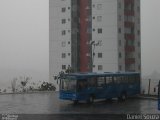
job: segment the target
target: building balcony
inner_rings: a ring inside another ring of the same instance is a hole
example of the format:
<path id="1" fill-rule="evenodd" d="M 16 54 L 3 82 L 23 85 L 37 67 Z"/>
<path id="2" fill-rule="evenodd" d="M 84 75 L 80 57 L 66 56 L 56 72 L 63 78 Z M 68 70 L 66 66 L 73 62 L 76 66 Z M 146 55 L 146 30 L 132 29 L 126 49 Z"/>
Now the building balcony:
<path id="1" fill-rule="evenodd" d="M 135 62 L 135 58 L 126 58 L 125 61 L 126 66 L 127 65 L 134 64 Z"/>
<path id="2" fill-rule="evenodd" d="M 134 52 L 135 51 L 135 47 L 133 46 L 126 46 L 125 49 L 126 52 Z"/>
<path id="3" fill-rule="evenodd" d="M 125 37 L 125 39 L 128 40 L 135 40 L 135 35 L 133 34 L 127 34 L 126 32 Z"/>
<path id="4" fill-rule="evenodd" d="M 129 28 L 134 27 L 135 23 L 134 25 L 134 22 L 125 21 L 124 24 L 125 27 Z"/>

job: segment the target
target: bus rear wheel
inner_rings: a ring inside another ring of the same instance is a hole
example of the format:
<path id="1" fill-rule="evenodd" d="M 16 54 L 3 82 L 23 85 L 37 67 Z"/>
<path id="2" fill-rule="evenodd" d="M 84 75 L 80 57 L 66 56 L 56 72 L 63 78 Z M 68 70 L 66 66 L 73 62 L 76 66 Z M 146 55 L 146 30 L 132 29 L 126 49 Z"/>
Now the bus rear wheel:
<path id="1" fill-rule="evenodd" d="M 122 93 L 118 99 L 121 101 L 125 101 L 127 97 L 126 93 Z"/>

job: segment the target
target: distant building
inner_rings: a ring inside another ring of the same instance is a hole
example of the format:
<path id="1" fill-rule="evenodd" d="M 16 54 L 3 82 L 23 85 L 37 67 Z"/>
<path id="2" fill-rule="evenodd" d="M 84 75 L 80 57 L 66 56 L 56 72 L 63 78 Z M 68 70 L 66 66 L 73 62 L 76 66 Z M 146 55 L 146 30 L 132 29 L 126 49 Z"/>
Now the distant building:
<path id="1" fill-rule="evenodd" d="M 158 85 L 160 78 L 160 73 L 159 73 L 156 71 L 153 72 L 153 73 L 147 76 L 143 76 L 142 83 L 142 88 L 141 89 L 142 93 L 147 94 L 148 94 L 148 91 L 150 95 L 157 95 L 158 93 Z M 150 81 L 150 91 L 149 88 L 149 79 Z"/>
<path id="2" fill-rule="evenodd" d="M 90 71 L 99 72 L 106 72 L 129 71 L 134 71 L 141 72 L 141 46 L 140 13 L 140 0 L 49 0 L 49 63 L 50 81 L 56 83 L 53 76 L 57 75 L 61 71 L 63 71 L 70 67 L 76 72 L 86 72 Z"/>

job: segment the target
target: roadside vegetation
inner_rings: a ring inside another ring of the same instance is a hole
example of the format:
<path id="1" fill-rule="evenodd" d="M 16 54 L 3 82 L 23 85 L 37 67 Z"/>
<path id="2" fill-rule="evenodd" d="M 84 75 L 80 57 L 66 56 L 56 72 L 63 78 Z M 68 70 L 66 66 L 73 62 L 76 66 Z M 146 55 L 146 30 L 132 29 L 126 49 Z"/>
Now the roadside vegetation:
<path id="1" fill-rule="evenodd" d="M 31 92 L 46 91 L 55 91 L 56 89 L 56 87 L 51 83 L 45 81 L 41 81 L 35 82 L 31 81 L 32 77 L 26 76 L 19 76 L 21 77 L 16 77 L 11 80 L 11 86 L 7 88 L 2 90 L 3 89 L 0 89 L 0 93 L 24 93 Z"/>

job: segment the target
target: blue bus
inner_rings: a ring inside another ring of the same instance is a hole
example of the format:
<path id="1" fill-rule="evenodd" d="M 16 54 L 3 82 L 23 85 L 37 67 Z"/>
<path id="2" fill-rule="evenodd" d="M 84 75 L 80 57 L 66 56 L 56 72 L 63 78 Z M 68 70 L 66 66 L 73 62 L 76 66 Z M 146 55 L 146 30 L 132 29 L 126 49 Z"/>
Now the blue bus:
<path id="1" fill-rule="evenodd" d="M 93 103 L 95 99 L 108 99 L 117 98 L 120 100 L 124 100 L 129 96 L 135 95 L 140 93 L 140 73 L 133 72 L 129 72 L 119 73 L 121 72 L 115 73 L 111 73 L 108 72 L 104 73 L 76 73 L 66 74 L 61 77 L 60 82 L 60 99 L 66 100 L 70 100 L 74 102 L 74 103 L 78 103 L 80 101 L 85 101 L 88 103 Z"/>

